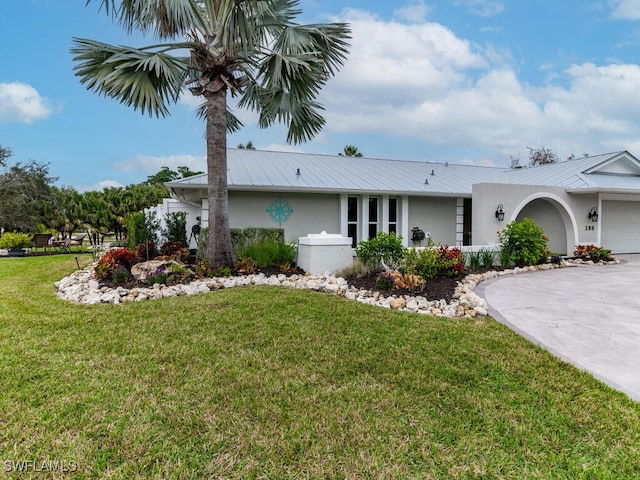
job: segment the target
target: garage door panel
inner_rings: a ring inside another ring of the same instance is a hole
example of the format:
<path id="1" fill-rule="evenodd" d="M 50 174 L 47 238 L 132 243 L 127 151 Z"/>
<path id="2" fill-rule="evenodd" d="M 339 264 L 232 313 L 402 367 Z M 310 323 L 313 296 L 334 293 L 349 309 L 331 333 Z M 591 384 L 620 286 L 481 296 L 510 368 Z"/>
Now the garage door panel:
<path id="1" fill-rule="evenodd" d="M 601 225 L 602 231 L 602 246 L 610 250 L 614 253 L 640 253 L 640 202 L 618 201 L 602 201 Z"/>

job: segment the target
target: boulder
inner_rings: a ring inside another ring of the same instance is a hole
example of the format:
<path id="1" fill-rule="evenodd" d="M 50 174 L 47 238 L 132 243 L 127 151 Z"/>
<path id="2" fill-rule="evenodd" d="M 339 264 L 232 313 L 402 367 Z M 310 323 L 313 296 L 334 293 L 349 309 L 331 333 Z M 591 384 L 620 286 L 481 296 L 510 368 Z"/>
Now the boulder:
<path id="1" fill-rule="evenodd" d="M 148 277 L 156 272 L 161 271 L 168 272 L 173 264 L 183 268 L 185 268 L 181 264 L 173 260 L 160 260 L 156 259 L 136 264 L 131 268 L 131 275 L 137 280 L 142 281 L 146 281 Z"/>

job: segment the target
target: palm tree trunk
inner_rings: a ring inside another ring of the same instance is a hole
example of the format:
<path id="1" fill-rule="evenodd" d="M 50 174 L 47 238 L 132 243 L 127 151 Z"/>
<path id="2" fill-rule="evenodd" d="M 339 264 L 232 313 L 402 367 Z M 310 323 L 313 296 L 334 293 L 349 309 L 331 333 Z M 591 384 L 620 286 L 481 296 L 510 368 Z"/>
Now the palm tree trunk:
<path id="1" fill-rule="evenodd" d="M 237 264 L 232 248 L 229 226 L 228 190 L 227 184 L 226 111 L 226 89 L 223 88 L 216 92 L 206 92 L 207 110 L 206 129 L 207 151 L 208 197 L 208 232 L 207 257 L 213 270 L 227 265 L 232 268 Z"/>

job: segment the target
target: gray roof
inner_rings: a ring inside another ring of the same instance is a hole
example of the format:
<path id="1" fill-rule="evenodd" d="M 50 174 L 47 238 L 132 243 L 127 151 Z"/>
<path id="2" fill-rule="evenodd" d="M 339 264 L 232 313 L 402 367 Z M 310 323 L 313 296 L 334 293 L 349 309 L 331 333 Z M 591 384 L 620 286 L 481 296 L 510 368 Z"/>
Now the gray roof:
<path id="1" fill-rule="evenodd" d="M 239 149 L 227 149 L 229 190 L 266 190 L 349 193 L 369 192 L 426 196 L 471 196 L 472 184 L 483 183 L 520 184 L 564 187 L 570 190 L 627 189 L 640 189 L 640 162 L 628 152 L 617 152 L 603 155 L 584 157 L 542 166 L 514 169 L 431 162 L 407 161 L 354 157 Z M 167 187 L 190 188 L 204 188 L 207 184 L 206 173 L 167 183 Z M 600 169 L 616 171 L 613 167 L 606 167 L 613 162 L 624 163 L 624 174 L 598 171 Z"/>

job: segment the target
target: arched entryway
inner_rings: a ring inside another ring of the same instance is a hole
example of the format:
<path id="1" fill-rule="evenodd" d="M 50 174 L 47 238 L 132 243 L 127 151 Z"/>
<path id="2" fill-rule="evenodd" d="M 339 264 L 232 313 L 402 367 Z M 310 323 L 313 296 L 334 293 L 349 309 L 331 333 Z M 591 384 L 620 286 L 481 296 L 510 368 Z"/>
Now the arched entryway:
<path id="1" fill-rule="evenodd" d="M 553 254 L 571 255 L 577 242 L 577 225 L 574 216 L 566 203 L 557 197 L 543 193 L 539 193 L 531 196 L 523 200 L 514 211 L 512 220 L 520 221 L 525 218 L 529 218 L 542 228 L 549 240 L 548 247 Z"/>

